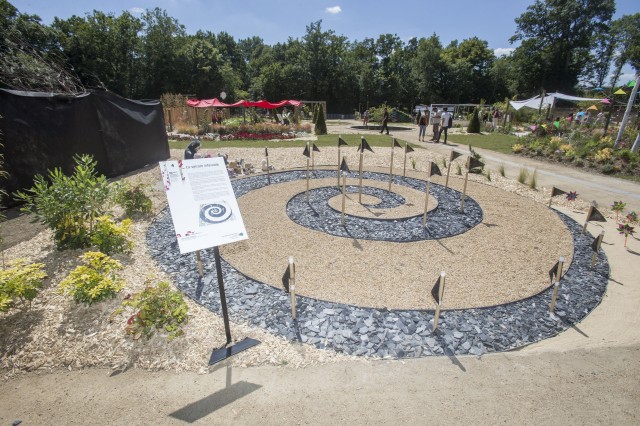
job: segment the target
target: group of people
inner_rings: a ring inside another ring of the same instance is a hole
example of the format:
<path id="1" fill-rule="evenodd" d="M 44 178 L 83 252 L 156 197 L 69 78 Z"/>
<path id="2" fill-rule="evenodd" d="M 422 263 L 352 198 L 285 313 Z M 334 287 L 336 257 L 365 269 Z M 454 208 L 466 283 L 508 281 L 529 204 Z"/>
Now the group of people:
<path id="1" fill-rule="evenodd" d="M 442 134 L 444 133 L 444 139 L 443 143 L 447 145 L 448 129 L 452 127 L 453 121 L 453 116 L 451 112 L 449 112 L 447 107 L 444 107 L 441 113 L 436 106 L 435 106 L 429 115 L 428 109 L 418 113 L 419 137 L 419 141 L 425 141 L 428 125 L 432 125 L 432 138 L 428 142 L 439 143 Z"/>

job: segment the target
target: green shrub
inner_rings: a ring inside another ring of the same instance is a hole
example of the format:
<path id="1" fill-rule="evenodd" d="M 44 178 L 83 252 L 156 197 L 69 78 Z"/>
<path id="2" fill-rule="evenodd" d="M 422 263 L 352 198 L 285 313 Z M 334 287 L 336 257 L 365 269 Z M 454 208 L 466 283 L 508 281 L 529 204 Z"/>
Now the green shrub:
<path id="1" fill-rule="evenodd" d="M 467 128 L 467 133 L 480 133 L 480 121 L 478 111 L 476 107 L 473 112 Z"/>
<path id="2" fill-rule="evenodd" d="M 314 132 L 317 135 L 326 135 L 327 133 L 327 128 L 324 113 L 324 109 L 320 106 L 319 105 L 317 117 L 315 125 Z"/>
<path id="3" fill-rule="evenodd" d="M 458 175 L 462 175 L 462 168 L 460 163 L 456 163 L 456 174 Z"/>
<path id="4" fill-rule="evenodd" d="M 120 225 L 116 224 L 109 216 L 101 216 L 97 218 L 95 227 L 91 236 L 91 243 L 99 249 L 103 253 L 109 254 L 116 253 L 129 253 L 133 247 L 133 243 L 129 238 L 131 234 L 130 228 L 132 221 L 128 219 L 123 220 Z"/>
<path id="5" fill-rule="evenodd" d="M 34 179 L 34 186 L 25 192 L 19 191 L 16 195 L 16 199 L 24 203 L 22 211 L 34 214 L 35 219 L 46 225 L 54 231 L 54 240 L 59 248 L 78 248 L 87 247 L 90 243 L 90 238 L 95 218 L 104 214 L 109 209 L 110 188 L 104 175 L 98 176 L 95 170 L 96 163 L 90 155 L 74 156 L 76 165 L 72 176 L 66 176 L 58 167 L 48 173 L 48 180 L 41 175 L 36 175 Z"/>
<path id="6" fill-rule="evenodd" d="M 491 175 L 491 173 L 489 169 L 488 171 L 487 169 L 486 174 L 487 181 L 491 181 L 492 180 Z"/>
<path id="7" fill-rule="evenodd" d="M 72 270 L 68 277 L 61 282 L 59 290 L 61 294 L 68 294 L 72 296 L 76 303 L 84 303 L 89 305 L 110 298 L 114 298 L 118 292 L 124 288 L 124 281 L 118 276 L 117 271 L 122 269 L 121 263 L 100 252 L 87 252 L 80 257 L 83 264 Z"/>
<path id="8" fill-rule="evenodd" d="M 115 197 L 116 203 L 122 206 L 128 216 L 132 216 L 136 214 L 147 215 L 152 211 L 152 202 L 145 192 L 145 186 L 141 184 L 132 184 L 126 181 L 120 181 L 114 186 L 115 190 Z"/>
<path id="9" fill-rule="evenodd" d="M 9 268 L 0 270 L 0 312 L 6 312 L 19 304 L 23 306 L 32 301 L 37 295 L 43 284 L 43 280 L 47 278 L 47 274 L 43 271 L 45 265 L 41 263 L 33 263 L 29 264 L 25 259 L 18 259 L 10 264 Z"/>
<path id="10" fill-rule="evenodd" d="M 600 169 L 600 171 L 604 174 L 612 174 L 616 172 L 617 171 L 614 165 L 612 164 L 604 164 Z"/>
<path id="11" fill-rule="evenodd" d="M 501 164 L 499 168 L 499 172 L 502 177 L 506 177 L 506 173 L 504 164 Z"/>
<path id="12" fill-rule="evenodd" d="M 123 307 L 133 308 L 134 312 L 127 321 L 126 332 L 138 340 L 142 336 L 151 337 L 156 330 L 163 330 L 168 333 L 168 340 L 172 339 L 183 334 L 183 327 L 188 321 L 188 307 L 181 292 L 171 290 L 168 283 L 162 281 L 155 287 L 148 287 L 140 293 L 129 296 L 123 301 Z"/>

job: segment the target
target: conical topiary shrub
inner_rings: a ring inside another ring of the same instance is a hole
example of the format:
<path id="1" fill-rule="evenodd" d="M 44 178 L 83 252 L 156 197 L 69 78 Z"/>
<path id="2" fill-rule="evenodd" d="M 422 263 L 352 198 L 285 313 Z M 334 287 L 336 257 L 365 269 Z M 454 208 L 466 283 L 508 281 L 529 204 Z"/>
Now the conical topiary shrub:
<path id="1" fill-rule="evenodd" d="M 478 110 L 476 107 L 473 112 L 471 119 L 469 122 L 467 129 L 467 133 L 480 133 L 480 123 Z"/>
<path id="2" fill-rule="evenodd" d="M 315 134 L 318 135 L 323 135 L 327 134 L 327 128 L 324 115 L 324 109 L 320 106 L 318 109 L 318 111 L 315 126 Z"/>

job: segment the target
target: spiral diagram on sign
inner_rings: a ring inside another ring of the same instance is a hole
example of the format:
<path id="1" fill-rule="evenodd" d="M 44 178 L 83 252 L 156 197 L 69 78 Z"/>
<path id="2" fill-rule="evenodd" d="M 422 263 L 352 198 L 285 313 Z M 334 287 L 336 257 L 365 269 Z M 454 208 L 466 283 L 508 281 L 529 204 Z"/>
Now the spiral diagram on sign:
<path id="1" fill-rule="evenodd" d="M 228 220 L 231 216 L 232 212 L 230 208 L 226 205 L 222 203 L 212 203 L 210 204 L 206 204 L 201 206 L 199 216 L 201 225 L 208 225 L 221 223 Z"/>

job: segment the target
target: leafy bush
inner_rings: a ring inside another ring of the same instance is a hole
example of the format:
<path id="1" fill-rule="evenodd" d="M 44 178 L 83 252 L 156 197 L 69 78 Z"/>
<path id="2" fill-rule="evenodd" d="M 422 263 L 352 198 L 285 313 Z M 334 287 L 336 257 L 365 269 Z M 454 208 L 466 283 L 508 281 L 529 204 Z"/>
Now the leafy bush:
<path id="1" fill-rule="evenodd" d="M 59 248 L 78 248 L 87 247 L 90 242 L 90 237 L 96 217 L 103 215 L 108 210 L 110 195 L 110 188 L 104 175 L 98 176 L 95 170 L 97 164 L 90 155 L 74 156 L 76 165 L 72 176 L 66 176 L 61 169 L 56 168 L 48 173 L 48 180 L 41 175 L 36 175 L 34 179 L 34 186 L 25 192 L 19 191 L 16 195 L 16 199 L 23 202 L 22 211 L 33 213 L 36 221 L 40 221 L 54 231 L 54 240 Z"/>
<path id="2" fill-rule="evenodd" d="M 513 153 L 519 153 L 523 150 L 524 146 L 523 144 L 517 143 L 513 145 L 512 144 L 512 149 Z"/>
<path id="3" fill-rule="evenodd" d="M 148 287 L 140 293 L 129 296 L 123 301 L 123 307 L 130 307 L 136 312 L 127 320 L 126 332 L 138 340 L 142 336 L 151 337 L 156 330 L 163 330 L 168 333 L 168 340 L 172 339 L 183 334 L 183 327 L 188 321 L 188 307 L 181 292 L 171 290 L 168 283 L 162 281 L 155 287 Z"/>
<path id="4" fill-rule="evenodd" d="M 603 163 L 608 161 L 612 158 L 613 152 L 612 148 L 605 148 L 600 150 L 594 155 L 594 159 L 598 162 Z"/>
<path id="5" fill-rule="evenodd" d="M 126 181 L 122 180 L 114 185 L 116 203 L 122 206 L 129 217 L 137 214 L 148 215 L 152 210 L 152 202 L 145 192 L 145 186 L 141 184 L 132 184 Z"/>
<path id="6" fill-rule="evenodd" d="M 129 238 L 131 234 L 130 228 L 132 221 L 128 219 L 123 220 L 120 225 L 116 224 L 109 216 L 100 216 L 97 219 L 91 238 L 91 243 L 99 249 L 103 253 L 109 254 L 116 253 L 126 253 L 130 252 L 133 246 L 133 242 Z"/>
<path id="7" fill-rule="evenodd" d="M 80 257 L 83 264 L 75 268 L 60 284 L 59 290 L 61 294 L 68 294 L 72 296 L 76 303 L 84 303 L 89 305 L 110 298 L 114 298 L 116 294 L 124 288 L 124 281 L 117 275 L 117 271 L 122 269 L 121 263 L 100 252 L 87 252 Z"/>
<path id="8" fill-rule="evenodd" d="M 29 264 L 25 259 L 18 259 L 10 264 L 9 268 L 0 270 L 0 312 L 6 312 L 19 304 L 25 305 L 36 297 L 43 284 L 43 280 L 47 278 L 47 274 L 43 271 L 45 265 L 41 263 L 33 263 Z"/>
<path id="9" fill-rule="evenodd" d="M 529 187 L 532 189 L 536 190 L 537 188 L 537 170 L 534 170 L 534 171 L 530 178 Z"/>

